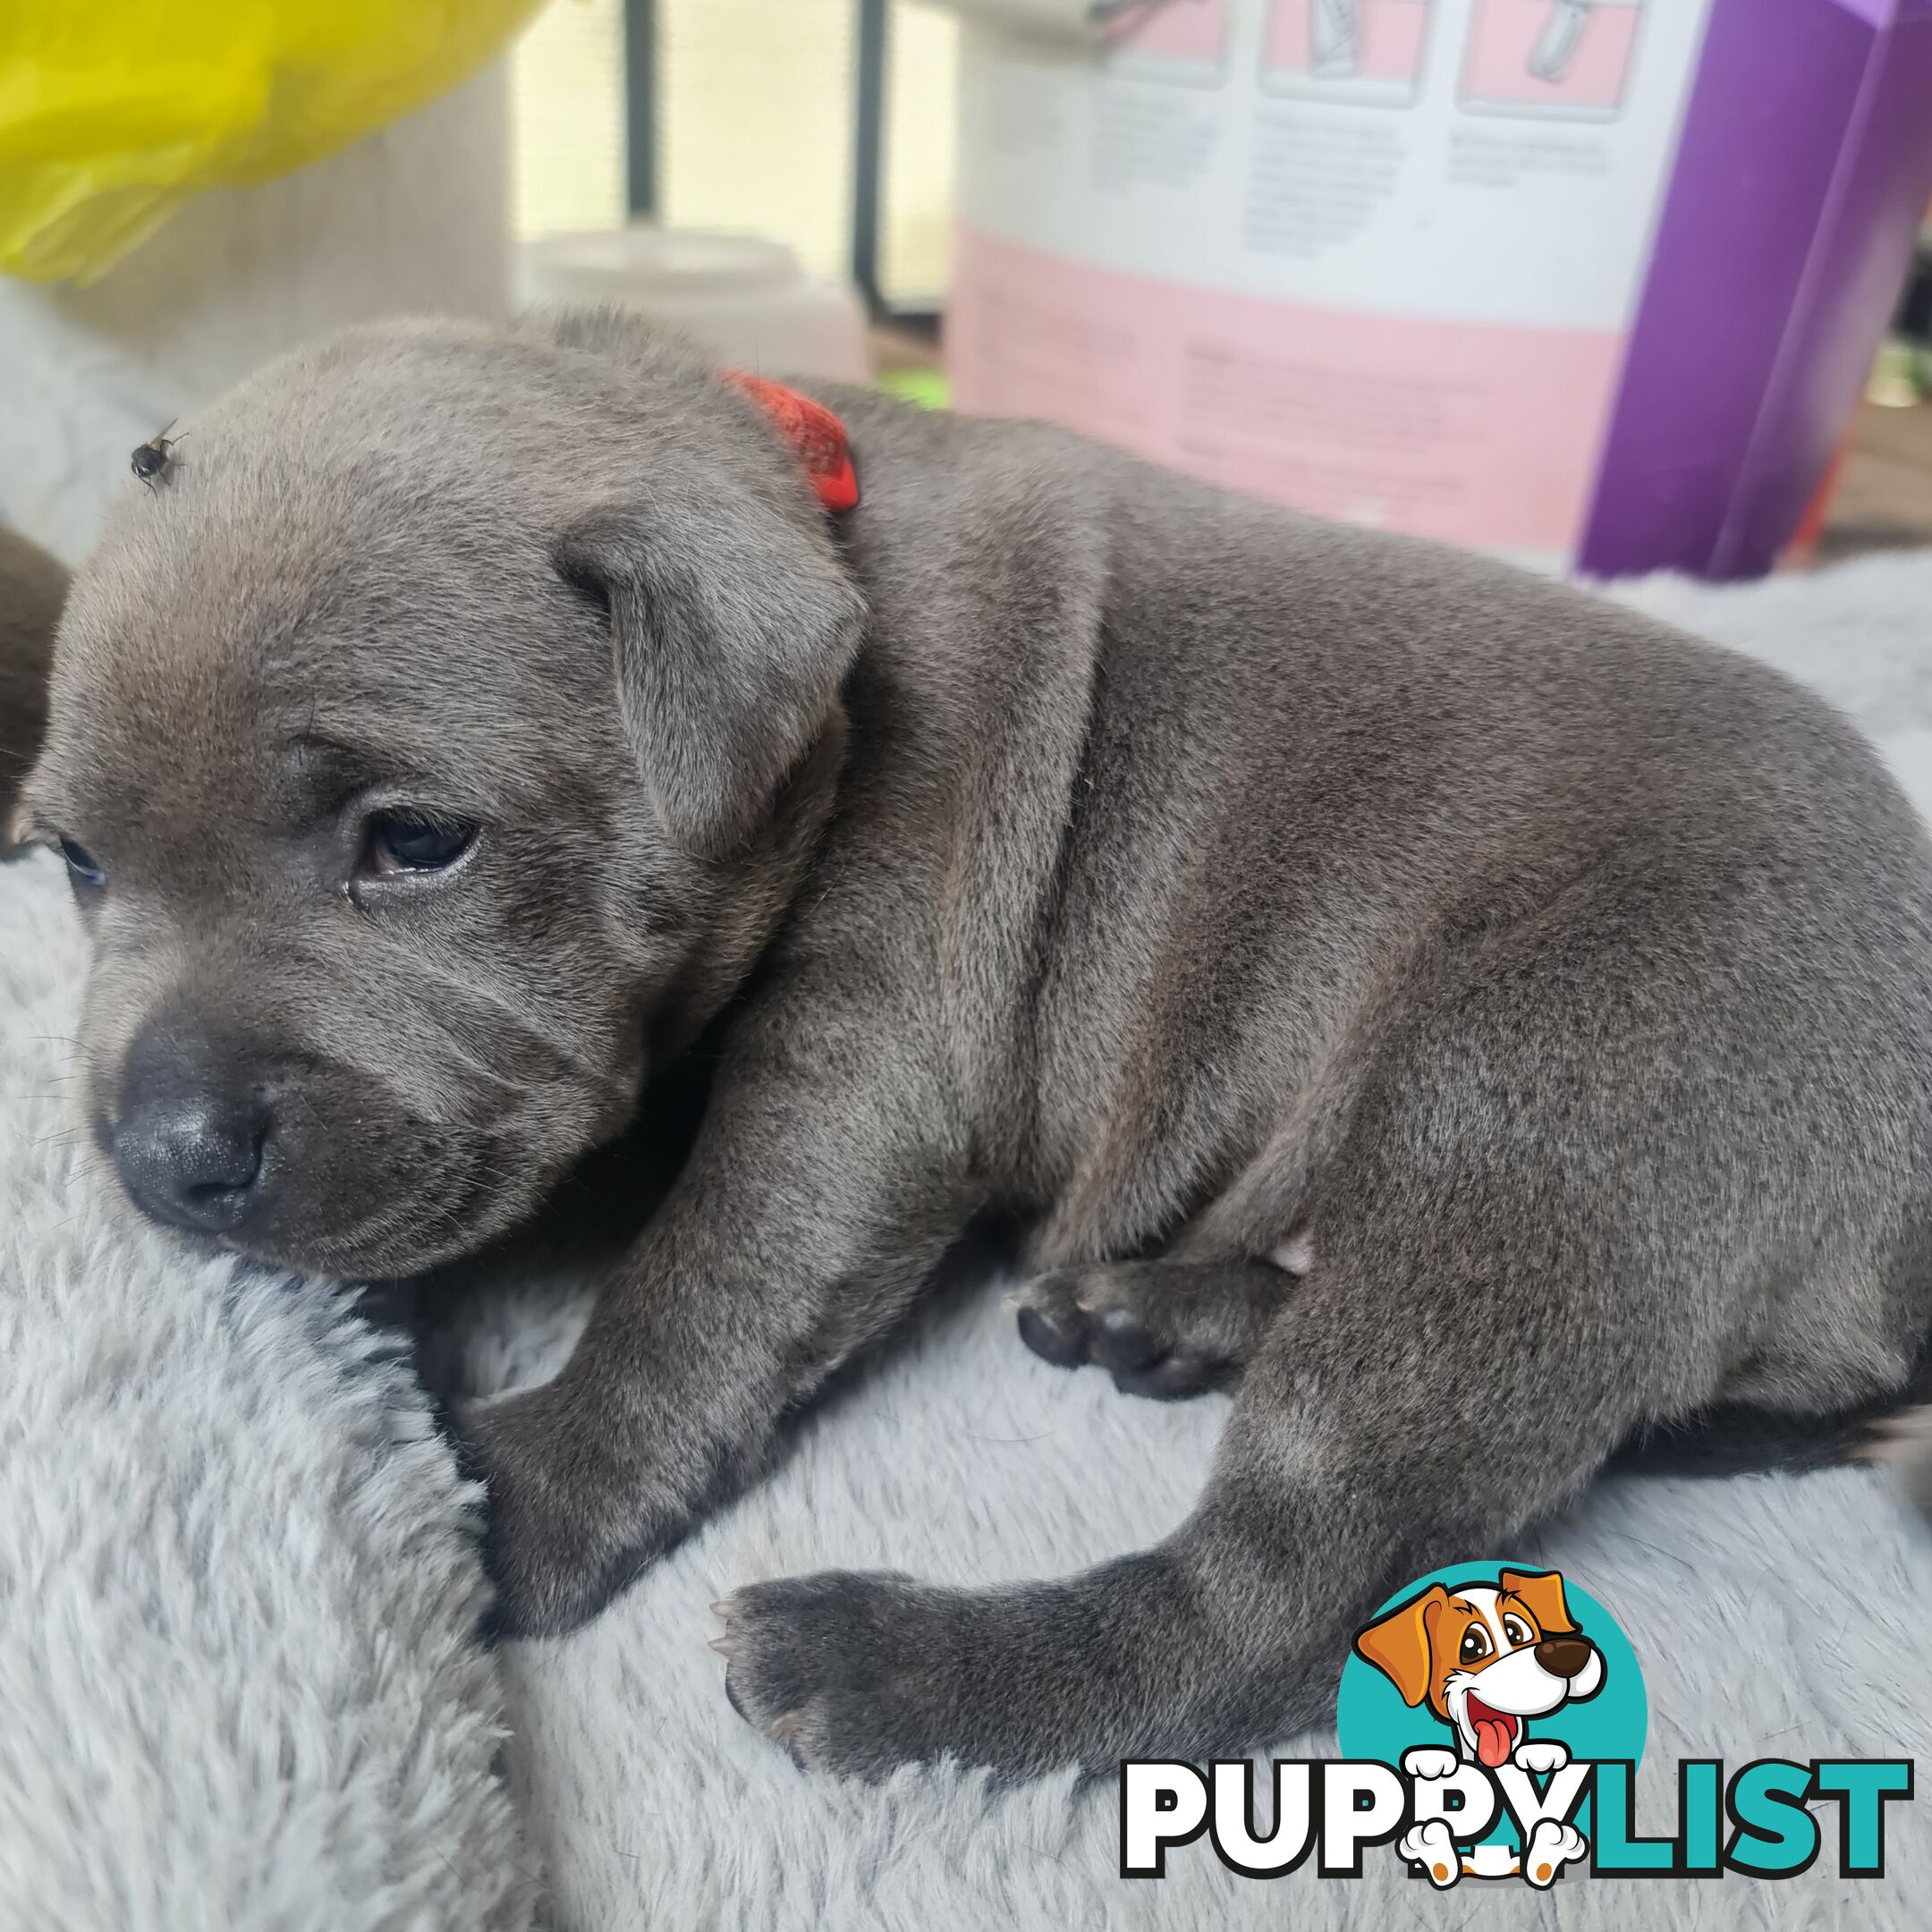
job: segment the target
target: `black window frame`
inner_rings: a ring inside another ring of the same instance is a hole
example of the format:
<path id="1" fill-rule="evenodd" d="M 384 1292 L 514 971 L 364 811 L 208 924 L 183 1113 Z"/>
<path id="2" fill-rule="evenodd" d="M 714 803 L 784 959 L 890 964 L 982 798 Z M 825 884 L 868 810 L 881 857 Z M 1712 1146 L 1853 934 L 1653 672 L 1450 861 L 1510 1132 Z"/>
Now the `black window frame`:
<path id="1" fill-rule="evenodd" d="M 882 282 L 882 233 L 886 180 L 886 132 L 889 114 L 891 0 L 854 0 L 856 64 L 852 140 L 853 172 L 846 249 L 851 275 L 874 321 L 915 326 L 937 322 L 937 301 L 894 304 Z M 650 219 L 658 213 L 661 186 L 657 140 L 660 77 L 657 0 L 623 0 L 627 208 L 633 218 Z"/>

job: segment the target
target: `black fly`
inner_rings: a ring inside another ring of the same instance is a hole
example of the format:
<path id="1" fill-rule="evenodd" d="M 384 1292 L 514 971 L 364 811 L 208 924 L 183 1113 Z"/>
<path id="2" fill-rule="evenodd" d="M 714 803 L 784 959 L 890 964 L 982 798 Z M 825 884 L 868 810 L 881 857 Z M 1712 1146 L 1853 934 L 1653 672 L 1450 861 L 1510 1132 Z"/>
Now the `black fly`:
<path id="1" fill-rule="evenodd" d="M 131 454 L 131 468 L 133 474 L 153 494 L 156 479 L 164 477 L 171 463 L 173 448 L 182 438 L 169 435 L 174 425 L 172 419 L 163 431 L 139 446 Z"/>

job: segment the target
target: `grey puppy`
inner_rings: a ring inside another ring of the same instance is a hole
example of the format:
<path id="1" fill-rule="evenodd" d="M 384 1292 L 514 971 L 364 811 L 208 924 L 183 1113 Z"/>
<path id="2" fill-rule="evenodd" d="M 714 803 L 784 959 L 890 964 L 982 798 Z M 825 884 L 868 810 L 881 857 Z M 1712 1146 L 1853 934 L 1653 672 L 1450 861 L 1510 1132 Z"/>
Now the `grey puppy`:
<path id="1" fill-rule="evenodd" d="M 1385 1592 L 1429 1566 L 1491 1551 L 1577 1493 L 1623 1436 L 1723 1400 L 1797 1415 L 1840 1410 L 1900 1386 L 1932 1315 L 1932 851 L 1907 803 L 1849 725 L 1779 676 L 1568 589 L 1425 545 L 1325 525 L 1203 487 L 1043 427 L 954 419 L 841 391 L 865 500 L 832 518 L 767 417 L 681 345 L 596 313 L 491 332 L 419 324 L 351 334 L 275 365 L 193 422 L 192 461 L 123 501 L 63 624 L 48 747 L 29 791 L 42 835 L 65 837 L 94 950 L 81 1057 L 95 1134 L 144 1208 L 244 1252 L 351 1275 L 428 1267 L 515 1225 L 701 1037 L 716 1071 L 689 1155 L 557 1379 L 461 1419 L 491 1493 L 489 1548 L 510 1631 L 569 1629 L 762 1464 L 789 1410 L 895 1323 L 971 1224 L 997 1212 L 1022 1230 L 1023 1331 L 1040 1351 L 1157 1395 L 1239 1379 L 1214 1479 L 1188 1523 L 1160 1545 L 1068 1579 L 983 1591 L 843 1572 L 758 1583 L 726 1605 L 730 1696 L 805 1764 L 865 1775 L 948 1752 L 1009 1772 L 1254 1744 L 1320 1716 L 1352 1631 Z"/>
<path id="2" fill-rule="evenodd" d="M 0 858 L 8 855 L 14 846 L 13 832 L 18 791 L 38 750 L 45 727 L 48 669 L 55 628 L 67 589 L 67 572 L 54 557 L 13 530 L 0 525 Z"/>

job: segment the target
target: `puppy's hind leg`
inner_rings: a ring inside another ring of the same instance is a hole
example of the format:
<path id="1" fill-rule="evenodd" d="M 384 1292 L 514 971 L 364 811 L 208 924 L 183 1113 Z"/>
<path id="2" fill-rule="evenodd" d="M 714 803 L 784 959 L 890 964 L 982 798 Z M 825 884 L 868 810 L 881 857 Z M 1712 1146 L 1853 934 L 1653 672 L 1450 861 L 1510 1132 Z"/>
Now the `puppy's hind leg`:
<path id="1" fill-rule="evenodd" d="M 1270 1326 L 1242 1381 L 1209 1490 L 1192 1519 L 1164 1545 L 1063 1580 L 983 1591 L 924 1587 L 905 1577 L 836 1572 L 752 1585 L 728 1604 L 729 1691 L 740 1710 L 809 1766 L 877 1777 L 902 1762 L 948 1755 L 1024 1775 L 1072 1761 L 1104 1770 L 1126 1757 L 1179 1754 L 1198 1758 L 1280 1739 L 1328 1715 L 1351 1638 L 1388 1593 L 1431 1566 L 1486 1555 L 1586 1482 L 1633 1419 L 1634 1391 L 1659 1384 L 1682 1352 L 1664 1322 L 1617 1316 L 1617 1299 L 1562 1294 L 1563 1272 L 1583 1262 L 1563 1229 L 1533 1246 L 1466 1239 L 1447 1253 L 1421 1233 L 1447 1212 L 1446 1203 L 1410 1199 L 1379 1205 L 1353 1227 L 1324 1228 L 1320 1266 L 1298 1292 L 1295 1318 Z M 1595 1262 L 1613 1280 L 1625 1258 L 1603 1252 Z"/>

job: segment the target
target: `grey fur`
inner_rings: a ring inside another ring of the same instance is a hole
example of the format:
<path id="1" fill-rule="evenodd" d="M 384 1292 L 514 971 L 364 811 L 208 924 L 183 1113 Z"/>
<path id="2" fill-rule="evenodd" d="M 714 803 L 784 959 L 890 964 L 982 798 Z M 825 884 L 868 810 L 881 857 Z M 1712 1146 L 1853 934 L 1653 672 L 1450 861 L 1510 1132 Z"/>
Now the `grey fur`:
<path id="1" fill-rule="evenodd" d="M 110 1143 L 130 1046 L 156 1019 L 183 1065 L 226 1056 L 275 1106 L 260 1191 L 230 1244 L 343 1274 L 427 1267 L 512 1227 L 704 1031 L 716 1075 L 689 1156 L 556 1381 L 461 1419 L 492 1493 L 490 1551 L 510 1631 L 568 1629 L 763 1462 L 786 1411 L 897 1320 L 970 1224 L 997 1213 L 1021 1228 L 1032 1333 L 1063 1356 L 1131 1354 L 1123 1375 L 1241 1384 L 1213 1483 L 1168 1542 L 1072 1579 L 979 1594 L 845 1573 L 758 1584 L 726 1606 L 733 1700 L 809 1765 L 868 1775 L 947 1751 L 1016 1774 L 1131 1754 L 1226 1751 L 1312 1721 L 1365 1612 L 1423 1568 L 1482 1555 L 1573 1495 L 1627 1434 L 1726 1402 L 1808 1415 L 1856 1406 L 1905 1382 L 1932 1300 L 1932 852 L 1909 806 L 1851 726 L 1776 674 L 1578 593 L 1424 545 L 1321 524 L 1207 489 L 1042 427 L 960 420 L 840 391 L 866 495 L 834 528 L 756 410 L 680 348 L 611 316 L 558 317 L 497 335 L 436 324 L 357 332 L 275 365 L 203 416 L 165 490 L 128 493 L 63 625 L 49 748 L 30 787 L 39 825 L 80 837 L 105 865 L 83 1060 L 96 1129 Z M 375 894 L 353 876 L 366 796 L 297 798 L 281 750 L 295 735 L 350 748 L 343 770 L 487 827 L 452 877 Z M 1257 1271 L 1291 1234 L 1314 1256 L 1305 1279 Z"/>
<path id="2" fill-rule="evenodd" d="M 67 572 L 57 561 L 18 533 L 0 525 L 0 858 L 15 849 L 13 820 L 17 792 L 38 750 L 46 721 L 46 691 L 55 631 L 67 589 Z"/>

